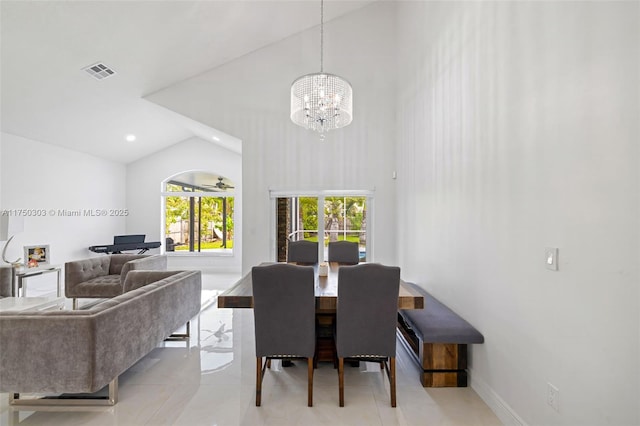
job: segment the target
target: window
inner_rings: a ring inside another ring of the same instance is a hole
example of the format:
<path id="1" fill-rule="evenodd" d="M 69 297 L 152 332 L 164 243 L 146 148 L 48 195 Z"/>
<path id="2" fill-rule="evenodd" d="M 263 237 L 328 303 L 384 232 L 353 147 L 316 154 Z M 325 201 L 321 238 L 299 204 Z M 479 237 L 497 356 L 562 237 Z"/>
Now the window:
<path id="1" fill-rule="evenodd" d="M 208 253 L 231 254 L 233 249 L 234 209 L 234 198 L 225 192 L 234 187 L 231 181 L 219 176 L 198 172 L 192 172 L 173 177 L 165 183 L 164 202 L 166 252 L 182 253 Z"/>
<path id="2" fill-rule="evenodd" d="M 361 262 L 363 257 L 366 259 L 366 197 L 340 197 L 325 197 L 324 202 L 325 232 L 328 236 L 327 240 L 332 241 L 345 240 L 353 242 L 358 242 L 361 247 Z"/>
<path id="3" fill-rule="evenodd" d="M 327 246 L 330 241 L 346 240 L 359 243 L 360 252 L 360 261 L 367 261 L 367 254 L 370 250 L 371 245 L 367 238 L 367 211 L 372 199 L 371 195 L 354 192 L 337 195 L 329 193 L 325 196 L 279 196 L 272 194 L 276 201 L 276 256 L 278 261 L 286 261 L 287 241 L 296 241 L 302 239 L 321 242 L 323 259 L 327 259 Z"/>

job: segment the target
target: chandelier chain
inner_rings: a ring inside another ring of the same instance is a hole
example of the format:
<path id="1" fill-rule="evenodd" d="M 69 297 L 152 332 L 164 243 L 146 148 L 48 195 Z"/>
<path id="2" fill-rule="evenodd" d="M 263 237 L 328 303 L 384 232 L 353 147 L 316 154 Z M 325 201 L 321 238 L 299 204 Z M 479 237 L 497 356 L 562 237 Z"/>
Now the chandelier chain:
<path id="1" fill-rule="evenodd" d="M 322 74 L 323 70 L 323 46 L 324 30 L 323 32 L 324 16 L 323 9 L 324 0 L 321 0 L 321 16 L 320 37 L 320 71 Z"/>

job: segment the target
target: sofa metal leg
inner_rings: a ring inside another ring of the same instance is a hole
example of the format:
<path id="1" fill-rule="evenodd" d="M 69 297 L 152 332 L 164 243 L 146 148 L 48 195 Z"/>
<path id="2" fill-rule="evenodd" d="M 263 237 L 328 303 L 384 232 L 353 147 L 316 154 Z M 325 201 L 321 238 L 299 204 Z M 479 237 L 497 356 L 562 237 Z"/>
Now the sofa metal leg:
<path id="1" fill-rule="evenodd" d="M 73 304 L 72 309 L 74 310 L 78 310 L 78 299 L 76 298 L 71 299 L 73 300 Z"/>
<path id="2" fill-rule="evenodd" d="M 189 320 L 186 324 L 186 332 L 184 333 L 174 333 L 165 339 L 165 341 L 182 341 L 189 340 L 190 336 L 190 322 Z"/>
<path id="3" fill-rule="evenodd" d="M 9 404 L 13 406 L 112 406 L 116 404 L 118 400 L 118 378 L 116 378 L 108 384 L 108 396 L 95 396 L 91 394 L 65 394 L 53 397 L 49 396 L 43 397 L 36 397 L 28 398 L 20 397 L 20 393 L 9 393 Z"/>

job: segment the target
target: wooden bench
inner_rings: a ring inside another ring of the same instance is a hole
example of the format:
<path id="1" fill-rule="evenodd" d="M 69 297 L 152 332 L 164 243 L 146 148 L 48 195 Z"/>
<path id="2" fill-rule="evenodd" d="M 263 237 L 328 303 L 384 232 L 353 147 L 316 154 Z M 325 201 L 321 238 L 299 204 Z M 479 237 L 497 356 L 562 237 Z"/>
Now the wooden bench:
<path id="1" fill-rule="evenodd" d="M 421 382 L 424 387 L 467 387 L 467 344 L 484 343 L 484 336 L 470 324 L 436 299 L 423 289 L 415 284 L 406 283 L 411 287 L 424 296 L 424 310 L 398 310 L 398 333 L 401 341 L 408 349 L 422 368 Z"/>

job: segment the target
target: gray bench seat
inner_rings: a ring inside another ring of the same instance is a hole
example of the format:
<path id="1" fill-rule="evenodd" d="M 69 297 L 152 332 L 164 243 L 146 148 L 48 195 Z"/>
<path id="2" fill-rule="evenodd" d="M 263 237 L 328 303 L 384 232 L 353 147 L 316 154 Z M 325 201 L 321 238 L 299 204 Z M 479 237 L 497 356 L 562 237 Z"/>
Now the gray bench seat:
<path id="1" fill-rule="evenodd" d="M 416 284 L 407 284 L 425 297 L 424 310 L 398 310 L 398 329 L 401 340 L 408 348 L 423 370 L 421 374 L 421 381 L 424 387 L 434 387 L 467 386 L 467 344 L 478 344 L 484 342 L 484 336 L 469 323 Z"/>

